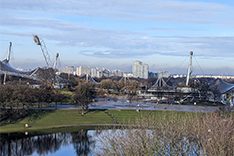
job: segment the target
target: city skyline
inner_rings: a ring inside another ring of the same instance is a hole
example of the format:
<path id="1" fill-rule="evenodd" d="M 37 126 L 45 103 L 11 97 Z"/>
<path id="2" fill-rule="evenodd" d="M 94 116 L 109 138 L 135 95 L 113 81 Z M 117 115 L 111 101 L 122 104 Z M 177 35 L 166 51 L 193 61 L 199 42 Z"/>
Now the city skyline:
<path id="1" fill-rule="evenodd" d="M 9 0 L 0 2 L 0 43 L 1 51 L 0 60 L 6 59 L 9 42 L 13 42 L 11 62 L 12 66 L 27 69 L 32 69 L 45 66 L 45 62 L 40 49 L 34 42 L 31 34 L 35 34 L 44 40 L 52 58 L 55 58 L 57 51 L 60 55 L 61 66 L 85 66 L 107 68 L 112 70 L 117 69 L 127 72 L 132 72 L 132 62 L 136 60 L 149 64 L 149 71 L 155 72 L 160 71 L 168 71 L 172 74 L 186 74 L 188 66 L 188 58 L 190 50 L 194 52 L 193 69 L 194 74 L 217 75 L 234 75 L 234 21 L 229 19 L 234 19 L 234 2 L 226 0 L 192 0 L 164 0 L 147 1 L 139 0 L 135 1 L 131 0 L 123 1 L 106 0 L 94 1 L 85 1 L 81 0 L 68 2 L 63 0 L 57 1 L 51 0 L 49 1 Z"/>

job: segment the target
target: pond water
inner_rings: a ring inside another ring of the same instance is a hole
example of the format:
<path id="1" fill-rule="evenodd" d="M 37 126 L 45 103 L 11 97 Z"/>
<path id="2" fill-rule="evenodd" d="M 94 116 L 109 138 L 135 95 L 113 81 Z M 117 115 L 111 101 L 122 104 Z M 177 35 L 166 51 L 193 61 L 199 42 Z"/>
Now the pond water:
<path id="1" fill-rule="evenodd" d="M 167 155 L 171 153 L 179 154 L 183 153 L 187 155 L 199 155 L 201 152 L 197 143 L 193 141 L 187 139 L 187 136 L 182 136 L 180 139 L 179 137 L 175 143 L 173 137 L 165 139 L 161 132 L 163 131 L 143 129 L 132 129 L 100 130 L 78 130 L 74 127 L 69 129 L 57 129 L 61 132 L 45 133 L 47 132 L 36 132 L 14 133 L 7 133 L 1 134 L 0 141 L 0 155 L 3 156 L 75 156 L 86 155 L 90 156 L 97 155 L 103 155 L 103 151 L 101 150 L 111 147 L 111 143 L 115 147 L 120 151 L 125 148 L 123 145 L 131 145 L 131 146 L 137 142 L 141 144 L 142 140 L 147 141 L 147 146 L 151 148 L 148 149 L 153 149 L 154 155 L 158 155 L 157 153 L 161 153 L 160 155 Z M 141 152 L 142 148 L 136 144 L 133 150 Z M 143 136 L 149 139 L 144 140 Z M 109 153 L 104 155 L 114 155 Z M 123 155 L 122 152 L 117 155 Z"/>
<path id="2" fill-rule="evenodd" d="M 95 130 L 79 130 L 72 132 L 64 132 L 45 134 L 30 133 L 17 133 L 1 134 L 0 145 L 0 150 L 1 156 L 28 156 L 26 155 L 35 156 L 56 156 L 62 156 L 85 155 L 95 155 L 98 151 L 96 145 L 98 144 L 97 137 L 99 135 L 99 131 Z"/>

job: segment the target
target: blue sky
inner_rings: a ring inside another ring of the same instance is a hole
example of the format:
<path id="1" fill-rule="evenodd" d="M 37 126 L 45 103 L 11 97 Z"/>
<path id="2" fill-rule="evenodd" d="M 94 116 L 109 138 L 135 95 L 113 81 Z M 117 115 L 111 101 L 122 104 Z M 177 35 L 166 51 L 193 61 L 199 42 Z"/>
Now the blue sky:
<path id="1" fill-rule="evenodd" d="M 55 0 L 42 0 L 38 1 L 24 0 L 0 0 L 0 59 L 4 59 L 7 55 L 8 46 L 10 41 L 13 42 L 11 64 L 15 67 L 21 67 L 25 69 L 31 69 L 45 66 L 45 62 L 39 46 L 35 45 L 31 34 L 36 34 L 44 40 L 52 58 L 55 58 L 56 52 L 60 53 L 60 61 L 59 66 L 86 66 L 122 70 L 126 72 L 131 72 L 132 62 L 136 60 L 149 64 L 150 70 L 154 72 L 161 71 L 168 71 L 173 74 L 186 74 L 189 60 L 187 58 L 190 51 L 194 52 L 193 68 L 194 74 L 230 75 L 234 75 L 234 2 L 229 0 L 158 0 Z"/>

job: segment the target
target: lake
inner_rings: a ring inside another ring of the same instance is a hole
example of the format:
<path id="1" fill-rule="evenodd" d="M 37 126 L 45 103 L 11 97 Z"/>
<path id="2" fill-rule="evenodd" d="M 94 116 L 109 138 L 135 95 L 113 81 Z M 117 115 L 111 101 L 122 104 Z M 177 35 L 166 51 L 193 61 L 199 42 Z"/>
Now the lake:
<path id="1" fill-rule="evenodd" d="M 67 132 L 52 133 L 46 134 L 41 134 L 37 132 L 15 133 L 1 134 L 0 145 L 0 150 L 1 156 L 24 156 L 28 155 L 33 156 L 37 156 L 41 155 L 46 156 L 48 155 L 53 156 L 62 156 L 67 155 L 65 156 L 82 155 L 95 155 L 94 153 L 98 151 L 96 145 L 98 144 L 97 137 L 101 132 L 97 130 L 77 130 L 79 131 Z"/>
<path id="2" fill-rule="evenodd" d="M 197 155 L 201 152 L 197 143 L 187 139 L 186 137 L 182 137 L 182 139 L 178 140 L 171 147 L 173 141 L 169 137 L 166 141 L 163 136 L 160 139 L 159 135 L 162 136 L 157 130 L 139 129 L 132 129 L 100 130 L 89 130 L 85 129 L 81 130 L 76 127 L 69 127 L 71 128 L 57 129 L 50 129 L 49 133 L 45 131 L 39 132 L 10 133 L 1 134 L 0 145 L 0 150 L 1 156 L 74 156 L 87 155 L 91 156 L 99 154 L 103 152 L 102 150 L 110 147 L 112 143 L 121 150 L 124 144 L 128 142 L 131 146 L 136 142 L 142 142 L 142 136 L 147 136 L 147 144 L 149 147 L 149 149 L 155 149 L 153 156 L 154 155 L 158 155 L 157 153 L 161 153 L 160 155 L 166 155 L 170 153 L 179 152 L 185 153 L 189 155 Z M 136 151 L 140 151 L 143 147 L 138 147 L 137 143 L 134 148 Z M 118 138 L 122 138 L 122 140 L 120 142 Z M 52 132 L 54 131 L 61 131 L 59 132 Z"/>

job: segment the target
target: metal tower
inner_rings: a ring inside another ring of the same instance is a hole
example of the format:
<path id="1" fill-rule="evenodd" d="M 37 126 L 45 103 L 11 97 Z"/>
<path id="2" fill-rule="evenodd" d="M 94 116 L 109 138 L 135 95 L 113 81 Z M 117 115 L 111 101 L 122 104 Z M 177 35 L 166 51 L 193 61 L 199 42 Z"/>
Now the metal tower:
<path id="1" fill-rule="evenodd" d="M 6 62 L 8 63 L 10 61 L 10 57 L 11 51 L 12 43 L 11 41 L 9 45 L 8 56 Z"/>
<path id="2" fill-rule="evenodd" d="M 58 56 L 59 58 L 59 53 L 57 53 L 56 56 L 55 62 L 54 63 L 53 70 L 55 70 L 57 64 Z"/>
<path id="3" fill-rule="evenodd" d="M 190 85 L 189 84 L 189 81 L 191 73 L 192 73 L 191 69 L 192 63 L 192 59 L 193 51 L 190 51 L 190 61 L 188 70 L 186 82 L 186 86 Z"/>
<path id="4" fill-rule="evenodd" d="M 45 42 L 36 35 L 33 35 L 33 38 L 36 45 L 40 45 L 42 53 L 45 59 L 47 67 L 48 69 L 51 65 L 51 61 L 48 51 L 46 47 Z"/>
<path id="5" fill-rule="evenodd" d="M 9 63 L 10 59 L 11 51 L 12 43 L 11 41 L 9 45 L 8 56 L 6 60 L 6 63 Z M 6 79 L 7 75 L 8 74 L 4 73 L 3 84 L 7 83 L 6 82 Z"/>

